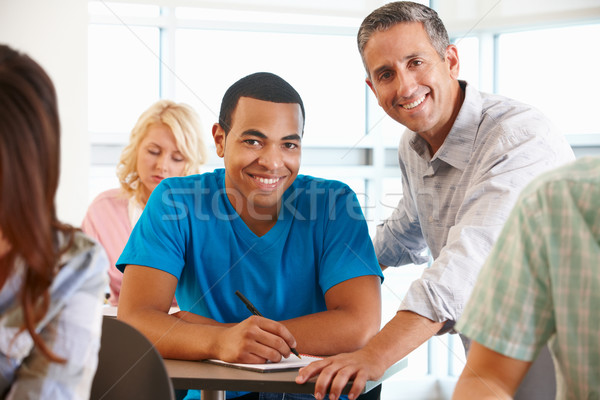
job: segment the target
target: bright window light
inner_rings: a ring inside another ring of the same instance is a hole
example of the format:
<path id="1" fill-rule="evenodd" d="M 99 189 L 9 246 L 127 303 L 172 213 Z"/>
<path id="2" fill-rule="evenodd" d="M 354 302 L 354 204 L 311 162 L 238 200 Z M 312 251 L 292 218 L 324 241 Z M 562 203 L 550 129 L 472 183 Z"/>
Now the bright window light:
<path id="1" fill-rule="evenodd" d="M 457 46 L 460 66 L 459 69 L 459 79 L 464 80 L 478 87 L 479 85 L 479 39 L 476 37 L 470 36 L 472 37 L 464 37 L 456 39 L 453 43 Z"/>
<path id="2" fill-rule="evenodd" d="M 363 67 L 353 37 L 340 35 L 318 35 L 287 33 L 186 29 L 178 29 L 176 37 L 176 95 L 178 100 L 190 103 L 199 111 L 205 123 L 210 125 L 217 121 L 220 102 L 225 91 L 232 83 L 246 75 L 260 71 L 274 72 L 291 83 L 302 96 L 306 111 L 304 145 L 333 146 L 352 146 L 364 135 L 365 117 L 365 88 Z"/>
<path id="3" fill-rule="evenodd" d="M 587 134 L 600 132 L 597 115 L 598 104 L 597 97 L 600 90 L 600 75 L 598 69 L 600 62 L 600 53 L 591 44 L 600 38 L 600 24 L 596 24 L 502 34 L 498 40 L 498 93 L 532 104 L 542 110 L 557 126 L 564 134 Z"/>
<path id="4" fill-rule="evenodd" d="M 90 15 L 101 16 L 116 16 L 123 17 L 127 16 L 140 17 L 156 17 L 160 15 L 160 7 L 152 5 L 140 4 L 133 4 L 112 2 L 100 1 L 88 1 L 88 11 Z"/>
<path id="5" fill-rule="evenodd" d="M 154 102 L 159 99 L 159 28 L 147 27 L 114 25 L 90 25 L 88 31 L 89 50 L 88 55 L 88 124 L 91 132 L 110 133 L 129 133 L 141 113 Z M 124 142 L 129 137 L 125 135 Z"/>

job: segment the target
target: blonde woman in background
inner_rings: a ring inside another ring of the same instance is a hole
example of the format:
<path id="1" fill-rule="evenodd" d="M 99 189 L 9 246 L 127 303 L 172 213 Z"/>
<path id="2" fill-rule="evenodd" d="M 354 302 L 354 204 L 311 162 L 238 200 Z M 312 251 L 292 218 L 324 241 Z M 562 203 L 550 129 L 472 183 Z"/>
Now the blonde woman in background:
<path id="1" fill-rule="evenodd" d="M 109 258 L 110 293 L 109 302 L 115 307 L 118 303 L 122 278 L 122 273 L 116 269 L 115 264 L 123 249 L 135 224 L 139 218 L 152 191 L 164 178 L 191 175 L 199 172 L 199 168 L 206 160 L 206 152 L 200 120 L 195 111 L 188 105 L 167 100 L 161 100 L 155 103 L 140 116 L 131 133 L 129 144 L 123 150 L 117 168 L 117 175 L 121 184 L 120 188 L 110 189 L 98 195 L 90 205 L 82 224 L 82 230 L 99 241 L 105 248 Z"/>

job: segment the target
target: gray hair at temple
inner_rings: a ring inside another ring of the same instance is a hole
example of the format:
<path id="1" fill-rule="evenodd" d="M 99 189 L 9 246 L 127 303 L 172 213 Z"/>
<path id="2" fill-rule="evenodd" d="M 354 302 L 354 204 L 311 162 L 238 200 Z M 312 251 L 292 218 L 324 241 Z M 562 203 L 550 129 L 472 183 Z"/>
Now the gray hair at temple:
<path id="1" fill-rule="evenodd" d="M 447 31 L 437 12 L 428 7 L 418 3 L 407 1 L 397 1 L 385 5 L 375 10 L 364 19 L 359 29 L 357 36 L 357 44 L 364 64 L 364 48 L 371 37 L 374 33 L 388 30 L 399 23 L 416 22 L 422 23 L 432 45 L 443 61 L 445 57 L 445 52 L 447 47 L 450 43 Z"/>

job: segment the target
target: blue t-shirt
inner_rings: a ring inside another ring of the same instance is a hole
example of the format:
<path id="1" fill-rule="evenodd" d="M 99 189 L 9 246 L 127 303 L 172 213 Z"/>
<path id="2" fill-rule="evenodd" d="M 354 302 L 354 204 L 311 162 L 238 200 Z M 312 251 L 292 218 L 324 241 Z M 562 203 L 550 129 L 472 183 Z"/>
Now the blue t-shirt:
<path id="1" fill-rule="evenodd" d="M 266 318 L 280 321 L 327 310 L 324 294 L 336 284 L 359 276 L 376 275 L 383 279 L 363 214 L 355 194 L 348 186 L 340 182 L 299 175 L 283 196 L 278 220 L 268 233 L 259 237 L 252 232 L 233 208 L 225 192 L 225 170 L 219 169 L 211 173 L 164 180 L 153 192 L 117 263 L 122 272 L 127 264 L 148 266 L 168 272 L 178 279 L 176 298 L 180 308 L 224 323 L 239 322 L 249 317 L 250 312 L 235 294 L 236 289 L 244 294 Z"/>

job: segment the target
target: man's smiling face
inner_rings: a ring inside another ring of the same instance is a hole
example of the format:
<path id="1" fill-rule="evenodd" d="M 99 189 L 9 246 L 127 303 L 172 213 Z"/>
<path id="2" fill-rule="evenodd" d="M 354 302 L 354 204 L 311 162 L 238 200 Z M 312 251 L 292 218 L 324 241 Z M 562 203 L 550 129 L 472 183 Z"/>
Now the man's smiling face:
<path id="1" fill-rule="evenodd" d="M 226 173 L 225 184 L 229 200 L 243 218 L 247 213 L 261 215 L 277 216 L 283 193 L 289 188 L 297 176 L 300 165 L 303 118 L 300 105 L 295 103 L 276 103 L 241 96 L 232 115 L 232 126 L 227 136 L 220 125 L 213 126 L 213 133 L 218 155 L 224 158 Z"/>
<path id="2" fill-rule="evenodd" d="M 431 43 L 422 24 L 418 22 L 398 23 L 387 30 L 374 33 L 365 46 L 363 55 L 368 74 L 367 83 L 377 97 L 379 105 L 395 120 L 413 131 L 426 136 L 446 135 L 451 127 L 455 102 L 456 81 L 458 74 L 458 56 L 455 47 L 451 45 L 446 49 L 445 60 L 441 58 Z"/>

